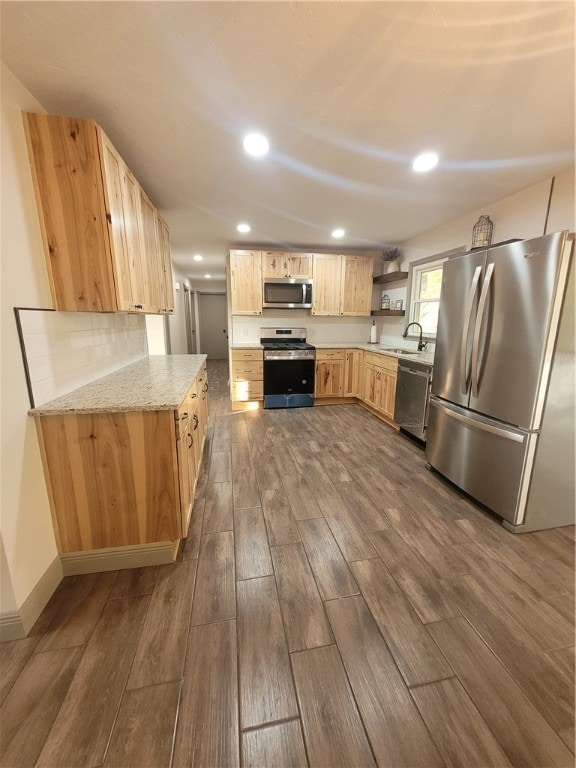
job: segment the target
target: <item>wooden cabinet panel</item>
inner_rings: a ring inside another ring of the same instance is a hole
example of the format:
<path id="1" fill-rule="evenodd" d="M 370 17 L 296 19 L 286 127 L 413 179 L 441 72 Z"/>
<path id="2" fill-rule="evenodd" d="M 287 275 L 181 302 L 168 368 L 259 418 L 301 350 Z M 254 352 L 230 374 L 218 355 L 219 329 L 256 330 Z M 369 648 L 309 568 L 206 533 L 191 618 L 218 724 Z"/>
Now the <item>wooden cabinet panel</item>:
<path id="1" fill-rule="evenodd" d="M 340 289 L 341 267 L 341 256 L 332 254 L 314 254 L 313 263 L 313 300 L 312 315 L 340 315 Z"/>
<path id="2" fill-rule="evenodd" d="M 298 253 L 292 253 L 280 251 L 265 251 L 262 255 L 262 266 L 263 278 L 280 278 L 284 277 L 301 278 L 308 278 L 312 277 L 312 254 Z"/>
<path id="3" fill-rule="evenodd" d="M 356 397 L 360 396 L 360 377 L 362 354 L 361 350 L 350 349 L 345 351 L 345 365 L 344 388 L 344 397 Z"/>
<path id="4" fill-rule="evenodd" d="M 345 349 L 316 349 L 316 355 L 315 378 L 315 397 L 319 398 L 326 397 L 343 397 L 344 389 L 345 359 Z"/>
<path id="5" fill-rule="evenodd" d="M 281 278 L 287 275 L 288 268 L 287 265 L 287 254 L 282 251 L 266 251 L 262 253 L 262 278 Z"/>
<path id="6" fill-rule="evenodd" d="M 96 125 L 94 121 L 71 118 L 53 119 L 47 115 L 24 112 L 24 120 L 53 302 L 56 309 L 75 311 L 113 311 L 118 308 L 112 269 L 112 257 L 103 187 Z"/>
<path id="7" fill-rule="evenodd" d="M 393 420 L 396 385 L 396 372 L 398 362 L 396 358 L 365 352 L 364 357 L 364 381 L 362 390 L 363 394 L 362 399 L 376 410 Z"/>
<path id="8" fill-rule="evenodd" d="M 373 261 L 372 257 L 356 256 L 342 256 L 342 265 L 340 305 L 340 314 L 348 316 L 369 316 L 371 309 Z"/>
<path id="9" fill-rule="evenodd" d="M 103 131 L 94 121 L 32 113 L 23 113 L 53 302 L 56 309 L 74 311 L 158 311 L 166 304 L 159 299 L 163 268 L 156 228 L 156 211 Z"/>
<path id="10" fill-rule="evenodd" d="M 263 362 L 263 349 L 233 349 L 231 352 L 231 358 L 234 365 L 237 362 L 246 361 Z"/>
<path id="11" fill-rule="evenodd" d="M 262 255 L 260 251 L 237 251 L 230 251 L 230 272 L 231 306 L 232 314 L 241 315 L 262 315 Z"/>
<path id="12" fill-rule="evenodd" d="M 372 288 L 372 275 L 373 261 L 371 257 L 355 256 L 346 256 L 331 254 L 314 254 L 313 263 L 313 275 L 314 281 L 312 314 L 320 315 L 343 316 L 370 316 Z"/>
<path id="13" fill-rule="evenodd" d="M 295 278 L 312 278 L 312 254 L 289 253 L 287 261 L 288 265 L 288 276 Z"/>
<path id="14" fill-rule="evenodd" d="M 232 363 L 231 372 L 231 398 L 233 402 L 246 402 L 263 399 L 263 355 L 262 350 L 232 350 L 231 359 Z"/>
<path id="15" fill-rule="evenodd" d="M 132 275 L 133 271 L 126 236 L 124 177 L 125 173 L 125 164 L 104 133 L 100 132 L 101 149 L 104 168 L 104 190 L 108 215 L 108 220 L 112 244 L 112 254 L 115 266 L 118 308 L 124 310 L 132 310 L 139 299 L 135 292 L 136 287 Z"/>
<path id="16" fill-rule="evenodd" d="M 161 265 L 161 313 L 174 313 L 173 275 L 172 274 L 169 230 L 168 226 L 162 217 L 157 214 L 157 223 L 158 243 Z"/>
<path id="17" fill-rule="evenodd" d="M 38 422 L 55 529 L 60 553 L 173 540 L 181 537 L 179 493 L 174 416 L 170 410 L 38 417 Z"/>

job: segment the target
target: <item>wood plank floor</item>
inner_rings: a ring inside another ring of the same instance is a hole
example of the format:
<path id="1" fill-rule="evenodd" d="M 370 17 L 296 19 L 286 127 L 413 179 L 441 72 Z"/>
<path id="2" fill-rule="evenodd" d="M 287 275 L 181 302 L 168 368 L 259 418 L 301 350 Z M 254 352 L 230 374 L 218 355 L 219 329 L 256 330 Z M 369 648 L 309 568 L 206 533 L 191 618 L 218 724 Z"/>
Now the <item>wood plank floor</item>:
<path id="1" fill-rule="evenodd" d="M 210 423 L 189 534 L 173 565 L 66 578 L 27 639 L 0 645 L 0 767 L 163 768 L 186 766 L 209 768 L 360 767 L 507 766 L 574 767 L 574 527 L 515 536 L 438 476 L 425 470 L 422 450 L 355 404 L 310 409 L 231 412 L 225 361 L 209 362 Z"/>

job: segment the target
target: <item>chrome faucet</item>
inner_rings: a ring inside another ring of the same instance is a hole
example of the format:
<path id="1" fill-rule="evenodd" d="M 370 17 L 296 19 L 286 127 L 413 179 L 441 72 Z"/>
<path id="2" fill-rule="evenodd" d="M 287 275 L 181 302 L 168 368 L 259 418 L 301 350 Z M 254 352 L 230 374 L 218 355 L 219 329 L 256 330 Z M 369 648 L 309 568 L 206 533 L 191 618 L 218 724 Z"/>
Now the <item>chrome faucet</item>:
<path id="1" fill-rule="evenodd" d="M 405 340 L 407 338 L 408 330 L 413 325 L 419 327 L 419 332 L 418 351 L 423 351 L 427 345 L 427 341 L 423 341 L 422 335 L 423 337 L 423 330 L 421 324 L 414 322 L 410 322 L 406 327 L 402 335 Z"/>

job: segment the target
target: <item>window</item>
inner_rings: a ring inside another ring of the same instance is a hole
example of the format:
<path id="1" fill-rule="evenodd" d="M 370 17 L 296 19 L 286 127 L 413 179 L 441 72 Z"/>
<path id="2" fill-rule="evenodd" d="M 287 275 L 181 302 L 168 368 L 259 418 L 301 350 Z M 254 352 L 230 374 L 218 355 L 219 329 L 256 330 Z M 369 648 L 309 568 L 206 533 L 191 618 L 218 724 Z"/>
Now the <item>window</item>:
<path id="1" fill-rule="evenodd" d="M 445 261 L 449 258 L 464 252 L 466 247 L 462 247 L 413 262 L 409 266 L 408 296 L 407 305 L 409 322 L 417 322 L 422 326 L 423 336 L 429 339 L 435 339 L 438 321 L 443 267 Z M 419 333 L 413 332 L 408 335 L 418 337 Z"/>

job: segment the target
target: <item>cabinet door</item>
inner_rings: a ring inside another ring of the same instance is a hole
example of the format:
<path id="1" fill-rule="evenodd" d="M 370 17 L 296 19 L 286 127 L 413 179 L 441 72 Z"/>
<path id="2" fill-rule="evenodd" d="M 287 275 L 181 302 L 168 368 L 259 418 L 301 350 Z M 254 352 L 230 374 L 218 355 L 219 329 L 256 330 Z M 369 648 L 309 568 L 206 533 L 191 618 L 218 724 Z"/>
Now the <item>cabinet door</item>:
<path id="1" fill-rule="evenodd" d="M 94 121 L 24 112 L 24 122 L 52 297 L 55 309 L 70 311 L 114 311 L 118 310 L 113 269 L 112 248 L 107 220 L 107 209 L 104 195 L 102 166 L 97 127 Z"/>
<path id="2" fill-rule="evenodd" d="M 260 251 L 230 251 L 230 278 L 232 314 L 241 315 L 262 315 L 262 255 Z"/>
<path id="3" fill-rule="evenodd" d="M 343 394 L 344 370 L 344 362 L 341 360 L 320 360 L 316 362 L 315 379 L 315 397 L 341 397 Z"/>
<path id="4" fill-rule="evenodd" d="M 131 309 L 143 311 L 146 305 L 145 252 L 143 239 L 140 187 L 137 181 L 125 165 L 123 181 L 124 205 L 124 216 L 126 228 L 126 241 L 129 258 L 130 270 L 130 277 L 132 284 L 132 294 L 134 298 L 134 303 Z"/>
<path id="5" fill-rule="evenodd" d="M 131 275 L 132 269 L 126 239 L 126 228 L 123 191 L 123 177 L 125 170 L 125 164 L 104 133 L 100 131 L 100 135 L 104 173 L 104 189 L 108 212 L 107 217 L 111 238 L 113 259 L 116 277 L 116 288 L 118 308 L 124 310 L 129 310 L 134 308 L 137 298 L 134 294 L 134 282 Z"/>
<path id="6" fill-rule="evenodd" d="M 182 537 L 186 537 L 191 513 L 193 496 L 192 489 L 191 466 L 192 468 L 191 453 L 193 457 L 193 444 L 187 421 L 187 426 L 177 440 L 178 468 L 180 499 L 180 515 L 181 521 Z"/>
<path id="7" fill-rule="evenodd" d="M 392 420 L 394 416 L 394 409 L 396 385 L 396 375 L 384 370 L 380 371 L 381 384 L 378 409 Z"/>
<path id="8" fill-rule="evenodd" d="M 143 247 L 142 272 L 145 300 L 145 310 L 152 313 L 160 313 L 162 306 L 162 274 L 163 270 L 159 250 L 159 241 L 157 229 L 157 219 L 156 210 L 142 189 L 140 187 L 140 197 Z"/>
<path id="9" fill-rule="evenodd" d="M 359 378 L 360 380 L 361 356 L 362 352 L 359 350 L 346 350 L 345 357 L 344 395 L 347 397 L 356 397 L 360 395 Z"/>
<path id="10" fill-rule="evenodd" d="M 288 276 L 294 278 L 312 278 L 312 254 L 286 253 L 287 272 Z"/>
<path id="11" fill-rule="evenodd" d="M 266 251 L 262 253 L 262 274 L 263 278 L 280 278 L 288 276 L 287 254 L 285 252 L 277 251 Z"/>
<path id="12" fill-rule="evenodd" d="M 174 313 L 173 275 L 172 274 L 169 232 L 168 226 L 162 217 L 157 214 L 157 229 L 159 244 L 161 267 L 161 312 Z"/>
<path id="13" fill-rule="evenodd" d="M 340 301 L 340 314 L 351 316 L 369 316 L 371 311 L 373 261 L 371 257 L 355 256 L 342 256 L 341 292 Z"/>
<path id="14" fill-rule="evenodd" d="M 376 409 L 380 409 L 381 373 L 379 369 L 369 364 L 365 366 L 364 375 L 363 400 Z"/>
<path id="15" fill-rule="evenodd" d="M 341 256 L 332 254 L 314 254 L 313 263 L 313 300 L 312 315 L 321 315 L 334 316 L 340 314 L 340 290 L 341 268 Z"/>

